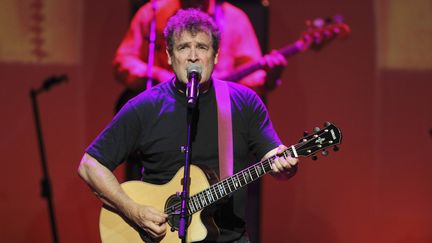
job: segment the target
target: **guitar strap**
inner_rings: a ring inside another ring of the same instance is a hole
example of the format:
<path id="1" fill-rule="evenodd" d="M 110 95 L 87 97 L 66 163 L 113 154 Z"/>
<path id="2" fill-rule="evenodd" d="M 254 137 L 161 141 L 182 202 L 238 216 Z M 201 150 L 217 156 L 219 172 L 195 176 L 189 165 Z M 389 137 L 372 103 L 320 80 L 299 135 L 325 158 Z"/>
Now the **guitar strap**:
<path id="1" fill-rule="evenodd" d="M 219 80 L 213 79 L 214 88 L 215 90 L 217 107 L 218 123 L 218 141 L 219 163 L 219 176 L 221 180 L 232 175 L 233 173 L 233 147 L 232 124 L 231 103 L 230 99 L 229 90 L 227 82 Z"/>

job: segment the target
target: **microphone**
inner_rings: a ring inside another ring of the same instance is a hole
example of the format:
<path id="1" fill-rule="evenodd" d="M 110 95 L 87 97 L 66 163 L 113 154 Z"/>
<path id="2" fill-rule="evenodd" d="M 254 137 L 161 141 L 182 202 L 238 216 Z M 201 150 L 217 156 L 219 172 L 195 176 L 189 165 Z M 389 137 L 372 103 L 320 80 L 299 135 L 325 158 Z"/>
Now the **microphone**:
<path id="1" fill-rule="evenodd" d="M 51 89 L 52 86 L 59 84 L 62 82 L 67 82 L 68 78 L 66 74 L 62 74 L 64 75 L 54 76 L 52 76 L 46 79 L 43 84 L 41 88 L 41 90 L 47 91 Z"/>
<path id="2" fill-rule="evenodd" d="M 200 66 L 196 64 L 191 64 L 191 65 L 187 67 L 187 76 L 188 80 L 186 92 L 187 100 L 187 104 L 189 108 L 195 108 L 196 104 L 199 94 L 199 83 L 201 79 L 201 73 L 202 71 Z"/>

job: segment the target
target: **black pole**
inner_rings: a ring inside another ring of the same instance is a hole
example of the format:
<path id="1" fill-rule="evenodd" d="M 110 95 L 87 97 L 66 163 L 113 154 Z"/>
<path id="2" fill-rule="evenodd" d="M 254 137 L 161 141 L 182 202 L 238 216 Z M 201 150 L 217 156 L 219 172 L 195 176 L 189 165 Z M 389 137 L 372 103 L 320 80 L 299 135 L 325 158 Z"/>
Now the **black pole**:
<path id="1" fill-rule="evenodd" d="M 53 241 L 55 243 L 59 243 L 56 224 L 54 207 L 52 190 L 51 189 L 51 184 L 47 166 L 45 150 L 42 133 L 42 131 L 39 114 L 38 104 L 37 99 L 37 95 L 44 91 L 48 90 L 54 85 L 67 80 L 67 76 L 65 75 L 51 77 L 45 80 L 41 88 L 37 89 L 31 89 L 30 94 L 32 105 L 38 141 L 41 163 L 43 173 L 42 178 L 40 182 L 41 190 L 41 196 L 47 200 Z"/>
<path id="2" fill-rule="evenodd" d="M 189 220 L 188 209 L 189 190 L 190 180 L 190 168 L 192 153 L 192 144 L 193 134 L 195 122 L 195 117 L 197 110 L 196 106 L 191 107 L 193 108 L 187 107 L 187 143 L 184 147 L 185 156 L 184 175 L 182 182 L 183 189 L 181 195 L 181 205 L 178 235 L 182 242 L 186 242 L 187 238 L 187 229 Z"/>
<path id="3" fill-rule="evenodd" d="M 147 76 L 146 89 L 149 90 L 153 85 L 153 71 L 155 50 L 156 42 L 156 35 L 157 37 L 156 30 L 156 12 L 157 4 L 156 0 L 151 0 L 152 12 L 152 19 L 150 25 L 149 45 L 149 49 L 147 67 Z"/>

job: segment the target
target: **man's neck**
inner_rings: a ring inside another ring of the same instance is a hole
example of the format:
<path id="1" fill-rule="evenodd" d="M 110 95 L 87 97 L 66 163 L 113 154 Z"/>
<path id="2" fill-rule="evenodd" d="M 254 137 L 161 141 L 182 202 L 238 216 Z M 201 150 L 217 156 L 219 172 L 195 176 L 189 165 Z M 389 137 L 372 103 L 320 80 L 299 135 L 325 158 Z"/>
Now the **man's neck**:
<path id="1" fill-rule="evenodd" d="M 209 89 L 211 86 L 212 78 L 210 78 L 210 79 L 206 81 L 199 84 L 199 92 L 202 94 L 206 93 Z M 176 78 L 174 80 L 174 85 L 178 91 L 179 90 L 182 93 L 186 93 L 186 84 L 180 81 Z"/>

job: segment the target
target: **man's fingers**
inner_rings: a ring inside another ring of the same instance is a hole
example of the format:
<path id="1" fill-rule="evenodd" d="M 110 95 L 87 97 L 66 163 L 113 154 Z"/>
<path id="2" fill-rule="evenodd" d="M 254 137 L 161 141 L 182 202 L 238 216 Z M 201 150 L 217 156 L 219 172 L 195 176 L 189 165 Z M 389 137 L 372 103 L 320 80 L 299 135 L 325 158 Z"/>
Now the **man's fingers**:
<path id="1" fill-rule="evenodd" d="M 298 162 L 298 159 L 290 156 L 284 156 L 283 152 L 287 149 L 287 147 L 282 145 L 280 147 L 279 145 L 277 152 L 277 156 L 274 161 L 274 165 L 273 170 L 275 172 L 280 172 L 284 171 L 289 170 L 296 166 Z"/>
<path id="2" fill-rule="evenodd" d="M 166 226 L 167 224 L 166 223 L 160 224 L 152 222 L 148 222 L 145 227 L 146 229 L 147 227 L 147 232 L 151 234 L 152 236 L 157 237 L 163 236 L 166 232 L 167 226 Z"/>
<path id="3" fill-rule="evenodd" d="M 157 210 L 153 208 L 150 208 L 149 211 L 151 213 L 148 219 L 149 220 L 151 221 L 159 224 L 164 223 L 166 222 L 168 215 Z"/>

